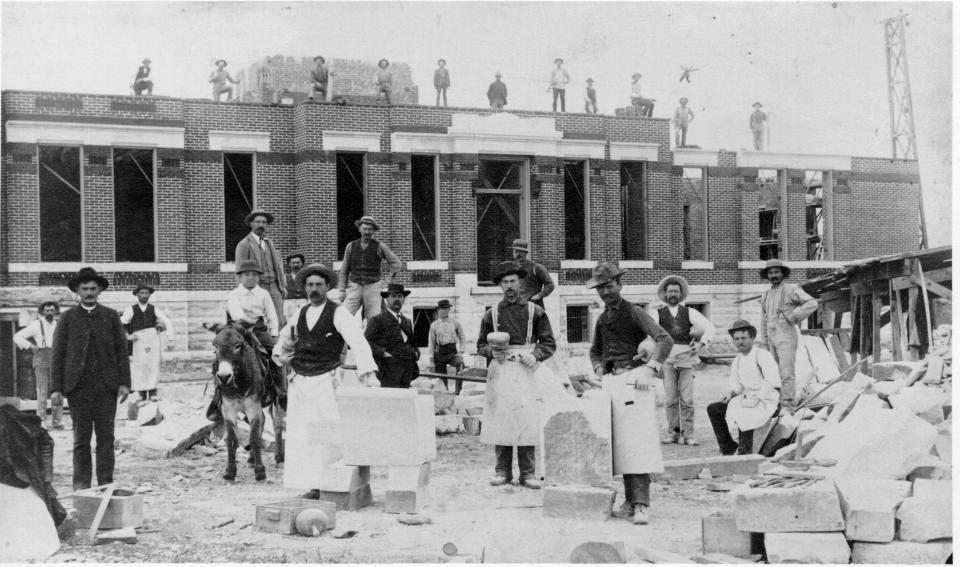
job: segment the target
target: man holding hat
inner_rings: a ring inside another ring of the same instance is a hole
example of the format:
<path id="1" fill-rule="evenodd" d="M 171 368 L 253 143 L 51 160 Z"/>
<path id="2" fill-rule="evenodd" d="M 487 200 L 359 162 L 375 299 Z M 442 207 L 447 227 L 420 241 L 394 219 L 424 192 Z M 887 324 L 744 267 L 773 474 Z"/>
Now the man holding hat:
<path id="1" fill-rule="evenodd" d="M 437 318 L 430 325 L 428 336 L 428 350 L 431 354 L 435 373 L 447 374 L 447 366 L 452 366 L 458 373 L 464 366 L 462 353 L 466 343 L 462 327 L 458 320 L 450 317 L 451 302 L 447 299 L 441 299 L 437 305 Z"/>
<path id="2" fill-rule="evenodd" d="M 688 100 L 685 96 L 679 99 L 679 105 L 674 113 L 673 122 L 676 131 L 675 138 L 675 143 L 676 147 L 681 148 L 686 146 L 686 137 L 689 124 L 694 118 L 694 112 L 687 106 Z"/>
<path id="3" fill-rule="evenodd" d="M 309 434 L 316 422 L 328 419 L 337 419 L 339 415 L 335 395 L 338 384 L 337 368 L 342 364 L 340 357 L 345 344 L 355 353 L 358 377 L 363 385 L 376 387 L 378 383 L 374 373 L 377 369 L 369 346 L 362 333 L 359 322 L 343 307 L 326 298 L 336 279 L 334 271 L 316 262 L 297 272 L 297 285 L 306 292 L 310 303 L 296 311 L 282 330 L 273 351 L 274 362 L 291 366 L 288 386 L 286 424 L 288 449 L 284 471 L 284 487 L 311 490 L 302 497 L 317 499 L 323 472 L 331 464 L 329 454 L 319 449 L 317 438 Z"/>
<path id="4" fill-rule="evenodd" d="M 251 228 L 251 232 L 237 244 L 235 251 L 235 261 L 238 266 L 241 262 L 252 261 L 257 264 L 260 274 L 258 285 L 268 292 L 274 305 L 274 309 L 278 316 L 283 317 L 283 301 L 286 291 L 286 282 L 281 255 L 270 238 L 266 236 L 267 227 L 273 223 L 275 217 L 270 213 L 261 209 L 254 209 L 245 218 L 243 223 Z M 279 324 L 283 324 L 284 320 L 279 318 Z"/>
<path id="5" fill-rule="evenodd" d="M 113 482 L 114 462 L 115 458 L 114 431 L 118 394 L 120 403 L 125 401 L 130 392 L 130 368 L 126 334 L 117 312 L 98 303 L 98 297 L 110 284 L 92 268 L 84 267 L 68 283 L 69 289 L 80 296 L 80 305 L 63 313 L 55 333 L 51 363 L 51 400 L 54 405 L 62 404 L 63 395 L 68 397 L 74 432 L 73 457 L 73 490 L 90 489 L 92 476 L 91 435 L 96 432 L 96 469 L 97 483 L 101 486 Z"/>
<path id="6" fill-rule="evenodd" d="M 384 95 L 387 106 L 391 104 L 390 92 L 392 88 L 392 71 L 389 70 L 390 62 L 386 59 L 381 59 L 378 63 L 378 68 L 373 77 L 373 82 L 378 92 L 377 97 Z"/>
<path id="7" fill-rule="evenodd" d="M 305 256 L 299 252 L 285 257 L 288 272 L 285 277 L 285 292 L 283 304 L 283 317 L 285 321 L 289 319 L 295 310 L 309 303 L 305 291 L 297 286 L 296 280 L 296 276 L 305 264 Z"/>
<path id="8" fill-rule="evenodd" d="M 121 316 L 121 321 L 125 326 L 128 340 L 132 342 L 131 371 L 131 389 L 139 393 L 140 400 L 157 401 L 157 389 L 161 360 L 161 346 L 159 334 L 171 328 L 169 319 L 148 302 L 155 289 L 141 282 L 132 292 L 137 299 L 137 303 L 127 308 Z"/>
<path id="9" fill-rule="evenodd" d="M 667 359 L 663 362 L 662 373 L 666 398 L 666 413 L 668 434 L 662 442 L 698 445 L 694 435 L 694 367 L 701 362 L 697 354 L 703 345 L 710 342 L 715 333 L 715 328 L 698 310 L 689 308 L 683 304 L 689 292 L 689 285 L 683 276 L 669 275 L 658 284 L 657 295 L 667 305 L 657 310 L 655 320 L 673 339 L 674 344 Z"/>
<path id="10" fill-rule="evenodd" d="M 399 283 L 392 283 L 379 294 L 385 301 L 388 309 L 369 319 L 365 331 L 365 337 L 373 352 L 373 356 L 379 368 L 378 377 L 383 388 L 408 388 L 411 382 L 419 376 L 419 367 L 417 362 L 421 356 L 415 340 L 412 323 L 401 311 L 405 298 L 412 292 Z"/>
<path id="11" fill-rule="evenodd" d="M 376 220 L 370 216 L 364 216 L 354 223 L 360 233 L 360 238 L 350 242 L 345 246 L 342 264 L 339 273 L 338 286 L 341 303 L 353 314 L 363 306 L 363 317 L 367 320 L 380 313 L 382 299 L 380 293 L 382 289 L 381 276 L 381 262 L 386 261 L 390 269 L 386 283 L 391 283 L 401 267 L 400 260 L 387 245 L 374 238 L 374 234 L 378 232 L 380 228 Z"/>
<path id="12" fill-rule="evenodd" d="M 58 325 L 58 318 L 60 311 L 59 304 L 55 301 L 44 301 L 37 310 L 40 317 L 15 333 L 13 339 L 14 343 L 21 349 L 29 349 L 33 351 L 33 366 L 37 396 L 37 414 L 46 422 L 46 409 L 47 401 L 50 396 L 51 380 L 51 358 L 55 332 Z M 51 423 L 48 428 L 63 429 L 62 420 L 62 400 L 60 404 L 52 404 Z"/>
<path id="13" fill-rule="evenodd" d="M 805 292 L 799 285 L 784 282 L 791 270 L 778 259 L 768 260 L 764 268 L 760 270 L 760 277 L 769 281 L 772 287 L 761 295 L 761 339 L 778 363 L 782 383 L 781 404 L 784 410 L 792 413 L 797 402 L 796 395 L 795 370 L 799 330 L 798 326 L 817 310 L 817 301 Z"/>
<path id="14" fill-rule="evenodd" d="M 533 373 L 537 365 L 554 355 L 556 345 L 549 320 L 542 308 L 524 299 L 520 292 L 521 281 L 527 274 L 518 262 L 506 261 L 497 265 L 493 272 L 493 281 L 503 290 L 503 299 L 483 314 L 477 346 L 478 355 L 486 357 L 488 364 L 483 424 L 480 436 L 481 443 L 494 445 L 496 458 L 495 475 L 490 481 L 491 486 L 502 486 L 512 481 L 513 446 L 517 447 L 519 485 L 538 490 L 541 485 L 535 474 L 535 447 L 539 441 L 540 424 L 539 413 L 541 396 Z"/>
<path id="15" fill-rule="evenodd" d="M 543 299 L 551 294 L 555 290 L 555 285 L 545 267 L 528 259 L 530 248 L 529 241 L 522 239 L 514 239 L 511 248 L 514 260 L 523 270 L 526 275 L 521 277 L 520 295 L 524 300 L 532 302 L 543 308 L 544 304 Z"/>
<path id="16" fill-rule="evenodd" d="M 258 285 L 259 280 L 262 270 L 254 260 L 245 260 L 236 264 L 236 272 L 239 285 L 228 293 L 228 313 L 231 320 L 240 322 L 250 328 L 261 344 L 268 349 L 272 348 L 276 342 L 280 325 L 275 307 L 270 294 Z"/>
<path id="17" fill-rule="evenodd" d="M 216 60 L 216 70 L 212 71 L 208 81 L 213 84 L 213 99 L 219 103 L 221 94 L 227 93 L 227 102 L 230 102 L 234 96 L 234 90 L 233 86 L 227 84 L 228 81 L 233 84 L 239 84 L 241 81 L 233 79 L 225 68 L 228 63 L 223 59 Z"/>
<path id="18" fill-rule="evenodd" d="M 621 278 L 624 272 L 611 262 L 602 262 L 593 269 L 593 276 L 587 283 L 588 288 L 596 289 L 606 308 L 597 321 L 590 356 L 596 379 L 584 375 L 574 387 L 578 390 L 601 387 L 610 393 L 612 403 L 613 473 L 623 475 L 625 501 L 613 516 L 632 520 L 634 524 L 643 525 L 648 523 L 648 509 L 650 502 L 650 474 L 664 471 L 655 414 L 656 402 L 653 387 L 655 378 L 673 345 L 673 339 L 642 308 L 623 299 Z M 639 347 L 649 336 L 656 342 L 648 362 L 643 363 Z"/>
<path id="19" fill-rule="evenodd" d="M 150 67 L 151 61 L 148 57 L 142 61 L 142 65 L 138 69 L 133 86 L 135 96 L 142 96 L 144 90 L 148 96 L 152 96 L 153 81 L 149 77 L 151 69 Z"/>
<path id="20" fill-rule="evenodd" d="M 767 114 L 761 110 L 762 106 L 761 102 L 755 102 L 753 105 L 754 110 L 750 116 L 749 125 L 753 135 L 754 151 L 763 151 L 763 139 L 765 124 L 767 120 Z"/>
<path id="21" fill-rule="evenodd" d="M 550 86 L 547 91 L 553 90 L 553 102 L 552 104 L 553 112 L 557 112 L 557 100 L 559 96 L 561 106 L 561 112 L 565 112 L 565 90 L 566 86 L 570 81 L 570 77 L 568 72 L 563 66 L 564 62 L 562 58 L 556 58 L 555 63 L 556 67 L 552 70 L 550 78 Z"/>
<path id="22" fill-rule="evenodd" d="M 781 381 L 777 363 L 768 351 L 753 347 L 758 330 L 746 320 L 738 320 L 728 331 L 738 352 L 731 365 L 729 380 L 729 390 L 720 401 L 708 405 L 707 410 L 722 455 L 749 454 L 753 452 L 753 431 L 767 423 L 776 412 L 780 396 Z"/>

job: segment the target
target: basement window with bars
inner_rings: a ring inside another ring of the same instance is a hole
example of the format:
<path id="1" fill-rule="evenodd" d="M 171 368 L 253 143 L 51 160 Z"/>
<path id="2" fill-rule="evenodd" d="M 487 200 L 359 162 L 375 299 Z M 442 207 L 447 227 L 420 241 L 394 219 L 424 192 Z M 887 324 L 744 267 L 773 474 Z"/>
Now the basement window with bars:
<path id="1" fill-rule="evenodd" d="M 364 153 L 351 153 L 341 152 L 336 155 L 337 215 L 338 220 L 337 233 L 337 250 L 342 252 L 349 242 L 359 237 L 358 229 L 353 223 L 364 215 L 366 190 L 365 179 L 365 167 L 366 157 Z"/>
<path id="2" fill-rule="evenodd" d="M 39 146 L 39 162 L 40 258 L 42 262 L 78 262 L 82 260 L 82 227 L 81 152 L 79 147 L 63 146 Z"/>
<path id="3" fill-rule="evenodd" d="M 566 305 L 566 331 L 568 343 L 580 343 L 589 341 L 589 305 Z"/>
<path id="4" fill-rule="evenodd" d="M 235 262 L 236 245 L 249 234 L 251 228 L 243 223 L 243 219 L 255 208 L 254 173 L 254 164 L 255 156 L 251 153 L 223 153 L 224 232 L 225 252 L 226 262 Z"/>
<path id="5" fill-rule="evenodd" d="M 697 260 L 704 261 L 708 260 L 708 200 L 707 179 L 703 168 L 683 168 L 681 194 L 683 217 L 683 242 L 684 260 Z"/>
<path id="6" fill-rule="evenodd" d="M 780 176 L 778 170 L 770 170 L 760 169 L 757 176 L 758 195 L 759 247 L 759 260 L 766 260 L 780 258 L 780 236 L 781 232 L 780 213 Z"/>
<path id="7" fill-rule="evenodd" d="M 565 230 L 565 259 L 587 259 L 588 237 L 588 193 L 589 171 L 586 161 L 564 161 L 563 167 L 564 173 L 564 208 Z"/>
<path id="8" fill-rule="evenodd" d="M 154 149 L 128 149 L 114 148 L 113 153 L 115 252 L 115 261 L 120 262 L 155 262 L 155 220 Z"/>
<path id="9" fill-rule="evenodd" d="M 437 225 L 437 157 L 430 155 L 411 155 L 411 161 L 412 225 L 413 260 L 420 261 L 439 260 L 439 247 Z"/>
<path id="10" fill-rule="evenodd" d="M 622 242 L 621 249 L 624 260 L 643 260 L 647 258 L 646 235 L 647 199 L 645 179 L 645 164 L 641 162 L 622 162 L 620 169 L 621 213 Z"/>

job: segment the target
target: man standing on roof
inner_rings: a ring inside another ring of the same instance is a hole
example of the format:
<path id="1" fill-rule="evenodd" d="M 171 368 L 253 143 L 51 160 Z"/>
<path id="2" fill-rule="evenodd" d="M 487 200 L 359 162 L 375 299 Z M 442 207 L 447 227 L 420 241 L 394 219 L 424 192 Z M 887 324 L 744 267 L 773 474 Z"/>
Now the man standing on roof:
<path id="1" fill-rule="evenodd" d="M 360 238 L 350 242 L 345 246 L 338 282 L 340 301 L 353 315 L 363 307 L 363 317 L 367 320 L 380 313 L 382 300 L 381 262 L 386 261 L 390 269 L 386 284 L 392 283 L 401 266 L 400 260 L 387 245 L 373 237 L 381 228 L 372 216 L 364 216 L 354 223 L 360 233 Z"/>
<path id="2" fill-rule="evenodd" d="M 560 98 L 561 112 L 565 112 L 565 90 L 566 86 L 570 81 L 570 77 L 568 72 L 563 66 L 564 62 L 562 58 L 556 58 L 555 63 L 556 67 L 552 70 L 550 78 L 550 86 L 547 91 L 552 90 L 553 96 L 552 108 L 553 112 L 557 112 L 557 99 Z"/>

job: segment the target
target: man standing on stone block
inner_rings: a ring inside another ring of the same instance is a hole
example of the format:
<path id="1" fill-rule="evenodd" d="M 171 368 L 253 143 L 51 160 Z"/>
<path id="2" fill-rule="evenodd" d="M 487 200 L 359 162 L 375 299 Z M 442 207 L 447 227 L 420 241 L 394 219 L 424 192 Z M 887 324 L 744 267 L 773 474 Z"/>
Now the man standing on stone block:
<path id="1" fill-rule="evenodd" d="M 782 383 L 781 404 L 783 410 L 792 413 L 797 403 L 795 372 L 797 347 L 799 338 L 799 325 L 817 310 L 817 301 L 805 292 L 800 286 L 783 281 L 790 275 L 790 269 L 777 259 L 768 260 L 764 268 L 760 270 L 760 277 L 771 282 L 771 288 L 762 294 L 761 301 L 762 318 L 761 323 L 761 339 L 778 363 Z"/>
<path id="2" fill-rule="evenodd" d="M 732 362 L 729 378 L 729 390 L 720 401 L 708 405 L 707 412 L 715 433 L 721 454 L 725 455 L 740 454 L 751 454 L 754 448 L 752 443 L 754 430 L 766 424 L 776 412 L 780 396 L 780 374 L 776 362 L 768 351 L 753 346 L 758 330 L 746 320 L 739 320 L 728 330 L 739 353 Z"/>
<path id="3" fill-rule="evenodd" d="M 480 439 L 482 443 L 494 445 L 496 457 L 495 476 L 490 479 L 491 486 L 502 486 L 512 481 L 513 446 L 517 447 L 519 485 L 538 490 L 541 485 L 535 474 L 535 447 L 539 440 L 540 431 L 539 414 L 541 397 L 534 375 L 535 366 L 554 355 L 556 344 L 548 317 L 540 307 L 524 299 L 520 293 L 521 281 L 527 272 L 517 262 L 506 261 L 494 267 L 493 280 L 503 291 L 503 299 L 483 315 L 476 351 L 488 360 L 488 368 L 483 417 Z"/>
<path id="4" fill-rule="evenodd" d="M 297 310 L 281 331 L 279 339 L 272 352 L 275 363 L 289 365 L 292 369 L 289 379 L 286 422 L 287 438 L 287 459 L 284 470 L 284 487 L 310 490 L 302 497 L 317 499 L 324 469 L 340 458 L 322 450 L 322 431 L 314 427 L 317 421 L 337 419 L 339 415 L 335 394 L 339 381 L 337 368 L 341 365 L 340 355 L 346 343 L 356 357 L 357 372 L 361 384 L 371 387 L 380 386 L 375 374 L 377 369 L 370 347 L 364 337 L 358 322 L 347 309 L 327 299 L 327 294 L 336 279 L 334 272 L 321 264 L 311 264 L 298 272 L 296 284 L 306 292 L 310 304 Z"/>
<path id="5" fill-rule="evenodd" d="M 251 232 L 237 244 L 235 251 L 235 261 L 237 266 L 246 261 L 254 261 L 260 268 L 259 286 L 268 292 L 273 303 L 280 325 L 284 324 L 283 313 L 283 298 L 286 292 L 286 282 L 281 255 L 271 239 L 266 236 L 267 227 L 273 223 L 275 217 L 270 213 L 261 209 L 255 209 L 245 217 L 244 224 L 251 228 Z"/>
<path id="6" fill-rule="evenodd" d="M 41 304 L 38 310 L 40 317 L 15 333 L 13 339 L 19 349 L 29 349 L 33 351 L 33 367 L 36 384 L 37 402 L 37 415 L 46 423 L 46 407 L 51 387 L 51 356 L 55 333 L 58 323 L 57 319 L 60 311 L 58 303 L 53 301 L 46 301 Z M 63 407 L 61 402 L 57 404 L 52 404 L 51 421 L 47 427 L 58 430 L 63 429 L 62 420 Z"/>
<path id="7" fill-rule="evenodd" d="M 544 309 L 544 298 L 550 295 L 555 290 L 555 285 L 544 266 L 529 259 L 530 247 L 529 241 L 522 239 L 514 239 L 511 248 L 513 257 L 527 275 L 521 279 L 520 294 L 523 299 L 534 303 Z"/>
<path id="8" fill-rule="evenodd" d="M 593 269 L 593 276 L 587 283 L 588 288 L 596 289 L 606 308 L 597 320 L 590 357 L 597 380 L 586 376 L 580 377 L 576 390 L 600 387 L 611 394 L 614 474 L 623 474 L 625 499 L 620 509 L 614 512 L 614 517 L 632 519 L 634 524 L 643 525 L 648 524 L 648 510 L 650 503 L 650 474 L 663 471 L 662 455 L 657 431 L 654 381 L 673 345 L 670 335 L 661 327 L 640 307 L 621 298 L 623 272 L 613 262 L 602 262 Z M 648 362 L 644 364 L 637 348 L 648 337 L 653 337 L 655 346 Z"/>
<path id="9" fill-rule="evenodd" d="M 362 306 L 364 319 L 368 320 L 380 313 L 382 300 L 380 293 L 382 289 L 381 274 L 381 261 L 387 261 L 390 270 L 386 282 L 391 284 L 401 266 L 400 260 L 387 245 L 373 237 L 381 228 L 372 216 L 364 216 L 354 223 L 360 233 L 360 238 L 350 242 L 345 246 L 342 264 L 339 273 L 338 286 L 341 303 L 354 315 Z"/>
<path id="10" fill-rule="evenodd" d="M 412 323 L 409 319 L 402 315 L 401 311 L 405 298 L 412 292 L 399 283 L 391 283 L 381 294 L 387 305 L 387 309 L 368 320 L 364 336 L 369 343 L 380 371 L 378 375 L 383 388 L 408 388 L 411 382 L 419 376 L 419 367 L 417 363 L 420 353 L 415 340 Z"/>
<path id="11" fill-rule="evenodd" d="M 149 300 L 155 289 L 141 282 L 133 291 L 133 295 L 137 297 L 137 303 L 127 308 L 121 316 L 121 322 L 125 325 L 129 341 L 133 342 L 131 361 L 131 389 L 139 394 L 140 400 L 158 401 L 157 390 L 161 360 L 159 334 L 170 330 L 172 326 L 169 320 L 163 313 L 156 310 Z"/>
<path id="12" fill-rule="evenodd" d="M 658 284 L 657 295 L 667 305 L 656 311 L 655 321 L 669 333 L 674 342 L 669 356 L 663 364 L 662 373 L 666 398 L 666 412 L 668 435 L 662 441 L 667 444 L 674 443 L 690 445 L 698 445 L 694 432 L 694 367 L 701 362 L 697 352 L 714 337 L 715 328 L 698 310 L 689 308 L 682 304 L 689 292 L 689 285 L 683 276 L 669 275 Z"/>

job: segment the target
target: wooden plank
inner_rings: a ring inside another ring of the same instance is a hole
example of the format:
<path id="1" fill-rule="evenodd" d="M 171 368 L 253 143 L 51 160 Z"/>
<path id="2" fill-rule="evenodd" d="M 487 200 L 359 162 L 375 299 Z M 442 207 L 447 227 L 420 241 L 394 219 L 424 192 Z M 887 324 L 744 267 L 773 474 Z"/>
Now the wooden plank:
<path id="1" fill-rule="evenodd" d="M 848 334 L 852 332 L 852 330 L 848 328 L 823 328 L 821 329 L 802 329 L 800 334 L 815 336 L 824 336 L 844 334 L 844 333 Z"/>
<path id="2" fill-rule="evenodd" d="M 95 516 L 90 526 L 88 537 L 90 544 L 95 544 L 97 533 L 115 489 L 115 484 L 111 483 L 106 486 L 105 490 Z"/>
<path id="3" fill-rule="evenodd" d="M 881 342 L 880 338 L 881 322 L 881 315 L 883 303 L 881 294 L 875 292 L 872 296 L 872 315 L 871 319 L 872 329 L 872 337 L 871 353 L 875 362 L 881 359 Z"/>
<path id="4" fill-rule="evenodd" d="M 923 287 L 939 296 L 952 301 L 952 294 L 951 290 L 935 282 L 928 280 L 924 281 L 922 277 L 917 275 L 913 275 L 909 279 L 917 285 Z"/>
<path id="5" fill-rule="evenodd" d="M 925 272 L 925 277 L 928 281 L 941 282 L 952 281 L 952 268 L 942 268 Z M 896 289 L 906 289 L 915 285 L 919 285 L 919 282 L 913 280 L 912 278 L 915 274 L 902 276 L 891 279 Z"/>
<path id="6" fill-rule="evenodd" d="M 891 324 L 892 346 L 894 360 L 903 360 L 904 356 L 905 346 L 902 342 L 902 330 L 900 296 L 900 292 L 894 289 L 892 281 L 890 283 L 890 308 Z"/>
<path id="7" fill-rule="evenodd" d="M 909 288 L 908 293 L 907 334 L 907 342 L 909 353 L 908 360 L 919 360 L 920 356 L 919 349 L 919 344 L 918 329 L 916 317 L 916 313 L 919 290 L 916 286 Z"/>
<path id="8" fill-rule="evenodd" d="M 849 368 L 850 362 L 845 351 L 840 339 L 837 335 L 830 335 L 825 337 L 826 343 L 833 356 L 837 363 L 838 367 L 841 372 Z"/>

